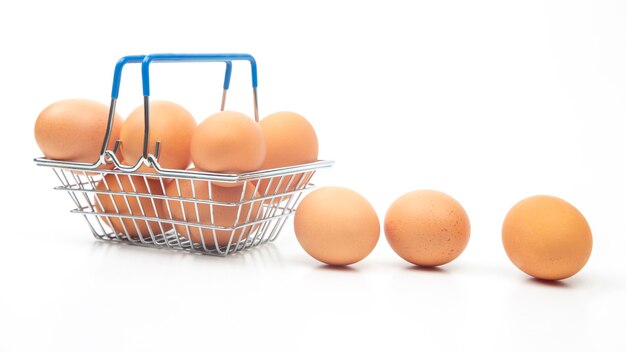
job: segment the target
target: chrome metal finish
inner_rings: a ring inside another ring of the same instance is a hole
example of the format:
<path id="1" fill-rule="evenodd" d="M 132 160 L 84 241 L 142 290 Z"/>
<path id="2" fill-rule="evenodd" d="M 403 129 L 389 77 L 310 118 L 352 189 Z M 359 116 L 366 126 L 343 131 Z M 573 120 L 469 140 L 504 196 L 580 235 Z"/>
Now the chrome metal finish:
<path id="1" fill-rule="evenodd" d="M 113 98 L 111 100 L 108 119 L 107 126 L 105 133 L 105 135 L 101 149 L 100 153 L 102 156 L 106 152 L 108 145 L 113 126 L 114 118 L 116 107 L 116 100 L 117 99 Z"/>
<path id="2" fill-rule="evenodd" d="M 149 96 L 144 96 L 144 131 L 143 150 L 143 154 L 142 154 L 144 158 L 147 158 L 149 153 L 148 149 L 149 145 L 149 126 L 150 128 L 149 119 L 149 110 L 150 112 Z"/>
<path id="3" fill-rule="evenodd" d="M 227 89 L 224 89 L 223 92 L 221 103 L 220 111 L 224 111 L 225 107 L 226 100 L 227 94 Z"/>
<path id="4" fill-rule="evenodd" d="M 257 92 L 257 88 L 253 88 L 253 94 L 254 112 L 254 117 L 256 122 L 259 122 L 258 102 Z"/>

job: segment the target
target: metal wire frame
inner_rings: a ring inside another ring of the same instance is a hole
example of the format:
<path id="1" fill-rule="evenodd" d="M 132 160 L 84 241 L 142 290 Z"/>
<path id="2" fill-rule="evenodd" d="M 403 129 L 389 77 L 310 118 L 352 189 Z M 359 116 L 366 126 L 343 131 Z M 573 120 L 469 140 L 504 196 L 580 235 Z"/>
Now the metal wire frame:
<path id="1" fill-rule="evenodd" d="M 61 184 L 53 189 L 67 192 L 76 207 L 70 211 L 83 216 L 95 238 L 137 245 L 181 250 L 194 253 L 224 256 L 268 242 L 275 240 L 289 218 L 295 211 L 303 192 L 315 186 L 310 181 L 318 169 L 331 166 L 332 162 L 323 161 L 291 167 L 215 178 L 210 173 L 181 171 L 173 177 L 161 172 L 153 173 L 130 172 L 119 170 L 86 169 L 80 166 L 71 168 L 72 164 L 36 158 L 37 165 L 50 167 Z M 232 194 L 228 200 L 220 196 L 220 192 Z M 230 183 L 232 192 L 224 188 L 224 183 Z"/>

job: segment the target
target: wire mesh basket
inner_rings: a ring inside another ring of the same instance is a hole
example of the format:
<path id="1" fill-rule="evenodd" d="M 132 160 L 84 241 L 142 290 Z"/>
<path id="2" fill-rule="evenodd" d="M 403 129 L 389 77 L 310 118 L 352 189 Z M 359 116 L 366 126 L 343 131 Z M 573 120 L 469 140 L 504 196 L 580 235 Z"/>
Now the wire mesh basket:
<path id="1" fill-rule="evenodd" d="M 234 60 L 247 60 L 251 64 L 255 120 L 258 121 L 256 60 L 249 54 L 152 54 L 122 57 L 115 67 L 108 124 L 99 159 L 94 164 L 35 158 L 37 165 L 51 168 L 60 184 L 54 189 L 67 192 L 75 205 L 71 212 L 83 216 L 95 238 L 121 242 L 136 245 L 175 249 L 198 253 L 224 256 L 274 240 L 294 212 L 303 192 L 313 187 L 311 180 L 317 170 L 331 166 L 333 161 L 320 161 L 287 167 L 236 174 L 225 174 L 200 171 L 165 169 L 158 164 L 159 142 L 156 143 L 154 155 L 148 152 L 149 123 L 149 66 L 151 62 L 203 61 L 227 63 L 221 107 L 223 111 Z M 141 63 L 144 101 L 144 135 L 143 154 L 134 166 L 122 165 L 116 155 L 120 142 L 116 142 L 112 150 L 107 149 L 120 86 L 122 70 L 127 63 Z M 152 168 L 149 173 L 138 171 L 144 164 Z"/>

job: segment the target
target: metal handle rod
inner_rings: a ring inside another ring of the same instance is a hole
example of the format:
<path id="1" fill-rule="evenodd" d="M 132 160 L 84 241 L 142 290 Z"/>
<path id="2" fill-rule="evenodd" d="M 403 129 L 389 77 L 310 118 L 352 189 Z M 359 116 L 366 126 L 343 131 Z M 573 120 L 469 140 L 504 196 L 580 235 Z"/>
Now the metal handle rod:
<path id="1" fill-rule="evenodd" d="M 115 113 L 116 103 L 119 94 L 119 90 L 121 82 L 121 78 L 123 67 L 128 63 L 141 63 L 146 55 L 129 55 L 131 56 L 126 56 L 119 59 L 115 66 L 112 91 L 111 96 L 111 101 L 106 131 L 100 153 L 100 158 L 104 158 L 105 153 L 107 149 L 109 139 L 112 131 L 113 121 Z M 104 162 L 104 160 L 100 160 L 99 162 Z"/>

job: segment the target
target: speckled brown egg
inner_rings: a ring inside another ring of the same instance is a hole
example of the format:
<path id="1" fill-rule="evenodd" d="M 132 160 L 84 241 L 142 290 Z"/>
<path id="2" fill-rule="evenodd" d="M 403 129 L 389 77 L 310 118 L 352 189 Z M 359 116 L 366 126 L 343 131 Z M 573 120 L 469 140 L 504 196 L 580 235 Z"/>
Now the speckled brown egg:
<path id="1" fill-rule="evenodd" d="M 48 159 L 90 163 L 97 161 L 103 144 L 109 116 L 109 106 L 95 101 L 83 99 L 69 99 L 55 102 L 44 109 L 39 115 L 35 124 L 35 139 L 40 149 Z M 123 121 L 119 115 L 115 114 L 111 133 L 108 143 L 108 150 L 112 149 L 114 142 L 118 139 Z"/>
<path id="2" fill-rule="evenodd" d="M 580 271 L 586 264 L 590 256 L 592 248 L 592 235 L 590 227 L 585 218 L 573 205 L 559 198 L 545 195 L 539 195 L 522 200 L 511 209 L 504 220 L 502 231 L 502 240 L 506 253 L 515 266 L 527 274 L 540 279 L 551 280 L 560 280 L 570 277 Z"/>
<path id="3" fill-rule="evenodd" d="M 387 211 L 384 224 L 384 229 L 388 243 L 399 256 L 412 264 L 429 267 L 442 265 L 450 262 L 457 258 L 464 250 L 469 240 L 470 234 L 470 224 L 468 216 L 463 207 L 452 197 L 444 193 L 432 190 L 418 190 L 406 194 L 394 201 Z"/>
<path id="4" fill-rule="evenodd" d="M 259 122 L 259 124 L 265 138 L 266 144 L 266 156 L 261 168 L 267 169 L 302 164 L 316 161 L 318 156 L 318 142 L 316 133 L 309 121 L 302 116 L 293 112 L 283 111 L 268 115 Z"/>
<path id="5" fill-rule="evenodd" d="M 150 111 L 148 152 L 155 155 L 156 141 L 160 142 L 158 162 L 161 168 L 185 170 L 191 162 L 190 153 L 190 143 L 197 124 L 192 115 L 183 107 L 175 103 L 163 100 L 157 100 L 149 103 Z M 144 107 L 142 104 L 133 111 L 122 125 L 120 136 L 122 143 L 121 149 L 126 165 L 134 165 L 143 154 L 144 132 Z M 156 171 L 142 164 L 139 171 L 150 173 Z"/>
<path id="6" fill-rule="evenodd" d="M 260 169 L 270 169 L 310 163 L 318 160 L 318 141 L 316 132 L 310 122 L 303 116 L 294 112 L 286 111 L 269 114 L 259 122 L 266 144 L 266 156 Z M 259 194 L 264 195 L 273 195 L 293 191 L 304 186 L 309 176 L 302 173 L 293 175 L 262 179 L 259 184 Z M 269 203 L 283 201 L 287 197 L 275 197 Z"/>
<path id="7" fill-rule="evenodd" d="M 342 187 L 324 187 L 312 192 L 304 198 L 298 207 L 295 215 L 294 226 L 297 239 L 305 251 L 314 258 L 324 263 L 332 265 L 349 265 L 361 261 L 373 250 L 379 238 L 380 230 L 380 224 L 375 210 L 365 198 L 356 192 Z"/>
<path id="8" fill-rule="evenodd" d="M 208 117 L 199 124 L 191 139 L 191 157 L 196 168 L 206 171 L 222 173 L 238 173 L 256 170 L 260 168 L 265 158 L 266 152 L 265 140 L 258 124 L 243 113 L 228 111 L 222 111 Z"/>

